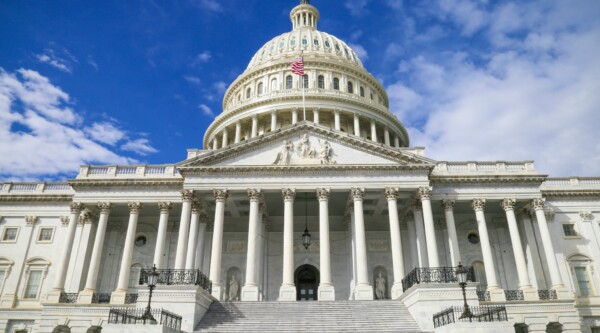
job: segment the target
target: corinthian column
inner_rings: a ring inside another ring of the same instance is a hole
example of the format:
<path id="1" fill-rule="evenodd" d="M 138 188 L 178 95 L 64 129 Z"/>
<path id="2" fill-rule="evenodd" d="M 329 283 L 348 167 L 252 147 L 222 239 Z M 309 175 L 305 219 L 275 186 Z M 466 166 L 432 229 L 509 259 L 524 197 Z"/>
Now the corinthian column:
<path id="1" fill-rule="evenodd" d="M 430 267 L 427 256 L 427 249 L 425 237 L 425 233 L 423 223 L 423 215 L 422 204 L 419 199 L 414 199 L 412 202 L 415 228 L 416 238 L 417 251 L 418 267 Z"/>
<path id="2" fill-rule="evenodd" d="M 373 293 L 373 289 L 369 282 L 368 275 L 367 257 L 366 238 L 364 225 L 363 200 L 365 191 L 364 188 L 351 188 L 351 196 L 354 203 L 355 229 L 357 268 L 357 283 L 355 289 L 355 300 L 372 300 L 374 296 Z"/>
<path id="3" fill-rule="evenodd" d="M 215 199 L 215 214 L 213 232 L 213 236 L 209 277 L 213 284 L 212 287 L 212 295 L 219 300 L 221 300 L 222 289 L 221 284 L 221 267 L 222 245 L 225 201 L 226 201 L 229 195 L 227 190 L 214 189 L 213 192 Z"/>
<path id="4" fill-rule="evenodd" d="M 195 266 L 199 269 L 204 272 L 204 261 L 205 251 L 204 253 L 205 246 L 205 242 L 207 226 L 209 218 L 206 212 L 201 212 L 199 218 L 199 222 L 198 237 L 196 253 L 196 261 Z"/>
<path id="5" fill-rule="evenodd" d="M 164 257 L 164 253 L 166 241 L 167 233 L 167 227 L 170 210 L 172 209 L 172 202 L 159 202 L 158 204 L 160 211 L 159 228 L 158 226 L 156 246 L 154 257 L 154 263 L 158 269 L 165 269 L 166 267 Z"/>
<path id="6" fill-rule="evenodd" d="M 112 205 L 108 202 L 101 203 L 98 203 L 98 207 L 101 211 L 100 215 L 92 252 L 86 282 L 85 289 L 79 293 L 78 299 L 78 303 L 88 304 L 92 304 L 93 294 L 95 293 L 99 269 L 102 253 L 104 243 L 105 233 L 109 215 Z"/>
<path id="7" fill-rule="evenodd" d="M 187 249 L 185 269 L 189 270 L 196 269 L 195 265 L 196 259 L 196 250 L 198 235 L 198 230 L 199 216 L 201 209 L 201 204 L 197 201 L 193 201 L 191 211 L 192 211 L 191 218 L 189 234 L 189 239 Z"/>
<path id="8" fill-rule="evenodd" d="M 325 188 L 318 188 L 316 191 L 317 198 L 319 202 L 319 223 L 320 245 L 320 283 L 318 289 L 318 301 L 331 301 L 335 300 L 335 291 L 332 283 L 331 272 L 330 247 L 328 202 L 330 193 L 330 190 Z"/>
<path id="9" fill-rule="evenodd" d="M 111 299 L 111 303 L 118 304 L 125 304 L 125 300 L 129 282 L 130 270 L 131 262 L 132 258 L 138 219 L 142 204 L 138 202 L 130 202 L 128 205 L 130 212 L 130 214 L 123 252 L 119 274 L 117 289 L 112 294 Z"/>
<path id="10" fill-rule="evenodd" d="M 184 269 L 185 267 L 187 246 L 188 241 L 189 231 L 191 212 L 191 206 L 194 194 L 193 190 L 181 190 L 182 202 L 182 209 L 178 237 L 176 254 L 175 263 L 175 269 Z"/>
<path id="11" fill-rule="evenodd" d="M 242 289 L 242 294 L 241 301 L 259 301 L 259 290 L 256 279 L 257 277 L 256 270 L 257 260 L 257 248 L 259 233 L 259 204 L 261 196 L 261 191 L 258 189 L 248 189 L 248 194 L 250 206 L 249 213 L 248 249 L 247 251 L 246 274 L 246 282 Z"/>
<path id="12" fill-rule="evenodd" d="M 296 193 L 294 189 L 286 188 L 282 190 L 282 195 L 284 202 L 284 223 L 283 246 L 283 282 L 280 288 L 279 299 L 281 301 L 292 301 L 296 300 L 296 288 L 294 282 L 294 260 L 293 237 L 293 205 Z"/>
<path id="13" fill-rule="evenodd" d="M 390 231 L 394 278 L 394 282 L 391 289 L 392 293 L 392 299 L 396 299 L 403 293 L 402 280 L 405 274 L 404 269 L 404 261 L 402 253 L 402 247 L 397 204 L 397 199 L 398 189 L 396 188 L 387 187 L 384 191 L 388 204 Z"/>
<path id="14" fill-rule="evenodd" d="M 418 189 L 418 194 L 422 204 L 424 225 L 429 265 L 431 267 L 439 267 L 439 260 L 437 248 L 437 243 L 433 218 L 430 198 L 431 194 L 431 189 L 426 187 L 422 187 Z"/>
<path id="15" fill-rule="evenodd" d="M 444 210 L 448 233 L 448 240 L 450 245 L 450 249 L 451 263 L 452 267 L 456 267 L 461 261 L 460 252 L 456 230 L 454 216 L 453 212 L 454 202 L 453 200 L 442 200 L 442 206 Z"/>

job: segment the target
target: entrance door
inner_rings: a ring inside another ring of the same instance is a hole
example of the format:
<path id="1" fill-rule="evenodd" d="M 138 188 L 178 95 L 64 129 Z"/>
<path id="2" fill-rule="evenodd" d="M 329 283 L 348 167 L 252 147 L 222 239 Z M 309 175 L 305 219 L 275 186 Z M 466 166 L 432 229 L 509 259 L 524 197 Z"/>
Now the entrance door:
<path id="1" fill-rule="evenodd" d="M 302 301 L 313 301 L 317 300 L 317 294 L 319 281 L 319 272 L 314 266 L 310 265 L 303 265 L 296 270 L 295 275 L 295 282 L 297 290 L 297 300 Z"/>

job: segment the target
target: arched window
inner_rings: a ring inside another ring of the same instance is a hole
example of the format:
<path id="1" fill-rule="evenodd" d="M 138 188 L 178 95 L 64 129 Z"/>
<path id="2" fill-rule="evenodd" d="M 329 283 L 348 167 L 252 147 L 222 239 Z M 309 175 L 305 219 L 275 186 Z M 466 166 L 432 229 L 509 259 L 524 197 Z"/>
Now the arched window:
<path id="1" fill-rule="evenodd" d="M 292 89 L 293 87 L 293 79 L 291 75 L 288 75 L 286 78 L 286 89 Z"/>
<path id="2" fill-rule="evenodd" d="M 334 78 L 333 81 L 333 89 L 338 90 L 340 89 L 339 80 L 339 78 Z"/>
<path id="3" fill-rule="evenodd" d="M 365 92 L 364 87 L 361 86 L 360 89 L 360 95 L 361 97 L 365 97 Z"/>
<path id="4" fill-rule="evenodd" d="M 353 84 L 352 82 L 348 82 L 347 85 L 347 92 L 352 94 L 353 92 Z"/>
<path id="5" fill-rule="evenodd" d="M 257 93 L 259 96 L 263 94 L 263 83 L 261 83 L 263 82 L 259 83 L 257 89 Z"/>
<path id="6" fill-rule="evenodd" d="M 574 288 L 578 296 L 583 296 L 585 297 L 595 295 L 594 290 L 591 278 L 591 268 L 592 260 L 588 257 L 582 254 L 576 254 L 569 257 L 568 260 L 574 279 L 573 280 L 575 285 Z"/>
<path id="7" fill-rule="evenodd" d="M 309 79 L 308 75 L 304 74 L 306 75 L 303 75 L 303 84 L 302 88 L 308 88 L 309 83 Z"/>
<path id="8" fill-rule="evenodd" d="M 276 85 L 278 85 L 276 77 L 275 79 L 274 77 L 271 81 L 271 91 L 275 91 L 278 90 L 278 86 Z"/>
<path id="9" fill-rule="evenodd" d="M 325 85 L 325 80 L 323 75 L 319 75 L 318 78 L 318 88 L 320 89 L 324 89 Z"/>
<path id="10" fill-rule="evenodd" d="M 247 88 L 246 93 L 246 97 L 247 99 L 251 97 L 251 88 Z"/>

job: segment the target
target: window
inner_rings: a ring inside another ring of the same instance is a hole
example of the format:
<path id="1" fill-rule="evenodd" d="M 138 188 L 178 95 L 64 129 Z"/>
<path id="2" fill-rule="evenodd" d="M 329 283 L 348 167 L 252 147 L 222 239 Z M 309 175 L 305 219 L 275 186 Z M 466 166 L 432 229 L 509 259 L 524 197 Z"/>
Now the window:
<path id="1" fill-rule="evenodd" d="M 329 47 L 331 46 L 329 40 L 326 40 L 325 43 L 324 43 L 327 48 L 331 48 Z"/>
<path id="2" fill-rule="evenodd" d="M 303 75 L 303 84 L 302 88 L 308 88 L 309 80 L 309 79 L 308 75 L 304 74 L 306 75 Z"/>
<path id="3" fill-rule="evenodd" d="M 333 81 L 333 89 L 338 90 L 340 89 L 339 82 L 339 78 L 334 78 Z"/>
<path id="4" fill-rule="evenodd" d="M 593 286 L 593 283 L 590 278 L 590 270 L 592 266 L 592 260 L 588 256 L 581 254 L 575 254 L 568 257 L 569 264 L 573 278 L 573 282 L 575 285 L 573 289 L 577 289 L 576 291 L 578 296 L 590 296 L 595 294 Z"/>
<path id="5" fill-rule="evenodd" d="M 480 240 L 479 241 L 479 236 L 476 232 L 472 232 L 467 235 L 467 237 L 468 241 L 472 244 L 478 244 Z"/>
<path id="6" fill-rule="evenodd" d="M 349 93 L 353 93 L 353 84 L 352 82 L 348 82 L 347 85 L 347 92 Z"/>
<path id="7" fill-rule="evenodd" d="M 562 225 L 565 238 L 566 237 L 578 237 L 578 235 L 575 229 L 575 224 L 571 223 L 563 223 Z"/>
<path id="8" fill-rule="evenodd" d="M 2 238 L 3 243 L 4 242 L 15 242 L 17 238 L 19 229 L 18 227 L 5 227 L 4 230 Z"/>
<path id="9" fill-rule="evenodd" d="M 53 234 L 54 228 L 40 228 L 39 234 L 38 237 L 38 242 L 51 242 L 53 238 Z"/>
<path id="10" fill-rule="evenodd" d="M 325 83 L 324 77 L 323 75 L 319 75 L 318 78 L 318 88 L 320 89 L 324 89 Z"/>
<path id="11" fill-rule="evenodd" d="M 140 247 L 144 246 L 147 242 L 147 237 L 144 235 L 139 235 L 135 240 L 135 246 Z"/>
<path id="12" fill-rule="evenodd" d="M 29 271 L 29 275 L 25 289 L 23 297 L 25 299 L 37 299 L 39 292 L 41 284 L 42 276 L 43 272 L 40 270 Z"/>
<path id="13" fill-rule="evenodd" d="M 296 44 L 295 38 L 294 40 L 293 38 L 290 42 L 291 47 L 292 46 L 295 46 Z"/>
<path id="14" fill-rule="evenodd" d="M 246 93 L 246 98 L 250 98 L 251 96 L 251 88 L 247 88 Z"/>
<path id="15" fill-rule="evenodd" d="M 361 86 L 360 89 L 360 95 L 361 97 L 365 97 L 365 92 L 364 87 Z"/>
<path id="16" fill-rule="evenodd" d="M 292 89 L 293 87 L 293 79 L 291 75 L 288 75 L 286 78 L 286 89 Z"/>
<path id="17" fill-rule="evenodd" d="M 374 98 L 374 96 L 372 92 L 370 95 L 370 99 L 373 100 Z"/>
<path id="18" fill-rule="evenodd" d="M 257 93 L 259 96 L 263 94 L 263 83 L 261 83 L 263 82 L 259 83 L 257 89 Z"/>
<path id="19" fill-rule="evenodd" d="M 586 267 L 574 267 L 575 274 L 579 291 L 579 295 L 583 296 L 587 296 L 591 295 L 591 285 L 589 279 L 589 278 Z"/>
<path id="20" fill-rule="evenodd" d="M 279 48 L 282 49 L 284 48 L 285 44 L 284 40 L 283 42 L 282 40 L 279 44 Z"/>
<path id="21" fill-rule="evenodd" d="M 302 41 L 302 45 L 306 45 L 304 46 L 308 45 L 308 42 L 306 38 L 303 38 Z"/>
<path id="22" fill-rule="evenodd" d="M 4 283 L 10 273 L 11 269 L 14 264 L 15 263 L 11 260 L 5 257 L 0 257 L 0 294 L 2 294 Z"/>
<path id="23" fill-rule="evenodd" d="M 335 45 L 335 49 L 338 51 L 341 51 L 339 44 L 336 43 Z"/>
<path id="24" fill-rule="evenodd" d="M 600 327 L 591 327 L 591 333 L 600 333 Z"/>
<path id="25" fill-rule="evenodd" d="M 319 40 L 318 39 L 314 39 L 313 42 L 315 46 L 318 46 L 319 44 Z"/>

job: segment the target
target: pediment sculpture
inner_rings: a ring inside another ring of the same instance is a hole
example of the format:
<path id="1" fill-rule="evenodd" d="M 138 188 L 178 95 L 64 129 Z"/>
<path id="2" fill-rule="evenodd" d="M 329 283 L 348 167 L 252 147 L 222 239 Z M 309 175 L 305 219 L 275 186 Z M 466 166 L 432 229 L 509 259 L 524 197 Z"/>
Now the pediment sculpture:
<path id="1" fill-rule="evenodd" d="M 292 140 L 285 140 L 281 149 L 272 165 L 302 165 L 325 164 L 333 164 L 337 163 L 333 159 L 333 151 L 330 144 L 327 140 L 323 140 L 317 139 L 320 147 L 318 147 L 318 153 L 313 146 L 311 140 L 307 134 L 304 134 L 296 143 L 292 142 Z"/>

